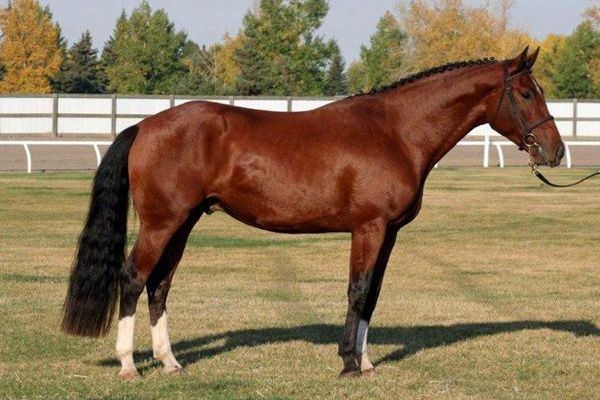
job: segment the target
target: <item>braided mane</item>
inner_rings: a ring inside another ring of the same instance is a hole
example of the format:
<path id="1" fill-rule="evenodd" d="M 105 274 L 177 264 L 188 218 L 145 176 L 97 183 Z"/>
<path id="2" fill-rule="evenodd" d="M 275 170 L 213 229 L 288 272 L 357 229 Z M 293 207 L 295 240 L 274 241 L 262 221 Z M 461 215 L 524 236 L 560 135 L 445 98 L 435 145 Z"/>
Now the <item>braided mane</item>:
<path id="1" fill-rule="evenodd" d="M 435 67 L 412 74 L 401 79 L 396 82 L 383 86 L 371 89 L 369 92 L 362 92 L 353 96 L 372 95 L 403 86 L 428 77 L 461 68 L 476 66 L 496 64 L 498 61 L 493 58 L 483 58 L 483 59 L 454 62 Z"/>

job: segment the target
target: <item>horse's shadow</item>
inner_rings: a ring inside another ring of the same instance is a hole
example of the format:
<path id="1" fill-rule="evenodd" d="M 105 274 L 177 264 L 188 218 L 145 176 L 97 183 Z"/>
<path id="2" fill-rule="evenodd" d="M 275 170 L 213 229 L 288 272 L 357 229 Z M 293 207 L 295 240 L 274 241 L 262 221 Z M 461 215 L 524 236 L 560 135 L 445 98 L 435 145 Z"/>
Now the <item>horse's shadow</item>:
<path id="1" fill-rule="evenodd" d="M 600 330 L 593 322 L 582 320 L 546 321 L 524 320 L 523 321 L 501 322 L 467 323 L 448 325 L 381 327 L 371 327 L 369 334 L 369 344 L 396 345 L 400 347 L 375 361 L 376 365 L 392 361 L 398 361 L 415 354 L 422 350 L 445 346 L 479 337 L 528 330 L 549 329 L 554 331 L 570 333 L 576 336 L 600 336 Z M 177 359 L 185 366 L 206 358 L 213 357 L 240 347 L 253 347 L 267 344 L 300 341 L 324 345 L 335 344 L 342 335 L 343 326 L 329 324 L 312 324 L 285 328 L 278 327 L 240 330 L 183 340 L 173 343 L 172 348 Z M 152 356 L 152 351 L 144 351 L 133 354 L 137 360 L 149 360 Z M 100 360 L 98 365 L 107 366 L 119 365 L 115 358 Z M 157 366 L 156 361 L 139 369 L 143 370 Z"/>

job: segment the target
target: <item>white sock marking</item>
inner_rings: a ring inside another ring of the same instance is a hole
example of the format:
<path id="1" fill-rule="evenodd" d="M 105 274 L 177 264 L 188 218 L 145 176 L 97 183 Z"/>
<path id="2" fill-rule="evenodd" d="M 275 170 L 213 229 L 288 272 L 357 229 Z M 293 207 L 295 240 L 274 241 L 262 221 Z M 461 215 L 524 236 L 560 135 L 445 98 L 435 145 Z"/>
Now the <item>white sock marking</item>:
<path id="1" fill-rule="evenodd" d="M 167 323 L 167 315 L 165 311 L 163 313 L 155 325 L 151 327 L 153 347 L 153 353 L 155 358 L 161 360 L 167 369 L 180 369 L 181 367 L 173 355 L 170 344 Z"/>
<path id="2" fill-rule="evenodd" d="M 118 329 L 116 346 L 116 350 L 121 362 L 123 371 L 135 369 L 133 358 L 134 332 L 135 324 L 135 313 L 134 315 L 122 318 L 118 323 Z"/>
<path id="3" fill-rule="evenodd" d="M 356 353 L 360 355 L 366 354 L 367 346 L 368 325 L 367 321 L 361 319 L 359 322 L 358 327 L 356 343 Z"/>

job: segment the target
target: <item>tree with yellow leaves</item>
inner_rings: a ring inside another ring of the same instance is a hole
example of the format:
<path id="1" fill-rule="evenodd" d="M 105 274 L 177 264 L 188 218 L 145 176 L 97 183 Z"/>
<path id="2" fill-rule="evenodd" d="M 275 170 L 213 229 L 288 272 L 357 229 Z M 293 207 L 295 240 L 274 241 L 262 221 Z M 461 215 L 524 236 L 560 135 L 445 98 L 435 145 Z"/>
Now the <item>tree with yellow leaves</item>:
<path id="1" fill-rule="evenodd" d="M 412 0 L 409 5 L 400 9 L 403 28 L 409 38 L 406 61 L 407 73 L 455 61 L 487 57 L 506 58 L 513 56 L 528 44 L 534 43 L 527 33 L 510 28 L 508 23 L 511 8 L 513 4 L 513 0 L 496 0 L 495 7 L 473 7 L 465 5 L 463 0 Z"/>
<path id="2" fill-rule="evenodd" d="M 597 40 L 593 52 L 593 54 L 588 64 L 589 71 L 591 80 L 594 87 L 594 91 L 596 96 L 600 96 L 600 40 Z M 593 6 L 588 9 L 584 15 L 586 19 L 590 23 L 592 27 L 596 32 L 600 32 L 600 7 L 596 6 Z"/>
<path id="3" fill-rule="evenodd" d="M 217 77 L 227 91 L 233 91 L 237 79 L 240 72 L 240 67 L 235 61 L 235 52 L 242 46 L 242 39 L 240 35 L 234 36 L 233 37 L 226 34 L 223 40 L 223 44 L 220 45 L 216 53 L 217 69 Z"/>
<path id="4" fill-rule="evenodd" d="M 61 52 L 57 44 L 57 31 L 55 26 L 36 0 L 12 0 L 4 11 L 0 21 L 3 37 L 0 46 L 0 59 L 5 69 L 5 73 L 0 83 L 0 93 L 49 93 L 51 89 L 50 79 L 58 72 L 61 62 Z"/>

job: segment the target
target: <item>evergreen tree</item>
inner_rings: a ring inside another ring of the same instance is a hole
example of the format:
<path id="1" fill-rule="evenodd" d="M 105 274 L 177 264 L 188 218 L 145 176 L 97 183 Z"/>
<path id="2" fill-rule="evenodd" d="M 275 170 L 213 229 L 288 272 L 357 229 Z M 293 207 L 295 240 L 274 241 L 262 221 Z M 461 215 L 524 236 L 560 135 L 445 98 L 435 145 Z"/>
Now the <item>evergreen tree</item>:
<path id="1" fill-rule="evenodd" d="M 102 68 L 106 71 L 107 67 L 116 64 L 117 60 L 117 56 L 115 53 L 115 37 L 120 36 L 126 35 L 125 28 L 127 24 L 127 14 L 125 14 L 125 10 L 122 10 L 120 15 L 115 24 L 115 28 L 104 45 L 104 49 L 102 51 L 102 56 L 100 57 L 100 61 L 102 64 Z M 113 91 L 111 85 L 107 89 Z"/>
<path id="2" fill-rule="evenodd" d="M 98 51 L 93 48 L 91 34 L 87 30 L 81 37 L 79 41 L 74 44 L 69 51 L 59 73 L 54 82 L 55 91 L 66 93 L 103 93 L 105 90 L 106 80 L 102 66 L 98 58 Z"/>
<path id="3" fill-rule="evenodd" d="M 241 34 L 241 44 L 234 54 L 235 61 L 239 65 L 240 71 L 236 81 L 236 88 L 239 94 L 244 95 L 257 95 L 266 94 L 270 92 L 273 85 L 273 81 L 268 60 L 267 55 L 261 45 L 262 36 L 259 32 L 260 20 L 255 14 L 249 11 L 245 16 L 243 22 L 244 28 Z"/>
<path id="4" fill-rule="evenodd" d="M 3 78 L 0 82 L 0 91 L 6 93 L 47 93 L 51 91 L 50 79 L 57 73 L 61 63 L 61 52 L 58 46 L 58 37 L 56 28 L 50 19 L 47 12 L 34 0 L 13 0 L 5 11 L 2 21 L 3 40 L 0 46 L 0 58 L 5 70 Z"/>
<path id="5" fill-rule="evenodd" d="M 377 25 L 376 32 L 370 37 L 370 47 L 362 46 L 360 54 L 366 75 L 366 83 L 369 88 L 379 87 L 390 83 L 399 77 L 403 62 L 404 47 L 407 40 L 406 34 L 401 30 L 399 22 L 390 12 L 386 12 Z"/>
<path id="6" fill-rule="evenodd" d="M 558 96 L 554 83 L 553 78 L 556 75 L 557 61 L 564 45 L 565 37 L 560 35 L 550 34 L 544 40 L 541 44 L 541 49 L 540 56 L 535 67 L 535 75 L 540 84 L 544 89 L 546 98 L 557 98 Z"/>
<path id="7" fill-rule="evenodd" d="M 240 45 L 234 54 L 240 70 L 236 84 L 236 88 L 240 93 L 248 95 L 268 94 L 273 95 L 314 95 L 322 93 L 331 56 L 329 47 L 316 33 L 328 11 L 327 0 L 261 0 L 254 12 L 249 11 L 244 19 Z"/>
<path id="8" fill-rule="evenodd" d="M 360 55 L 360 61 L 354 62 L 348 72 L 349 86 L 352 93 L 362 92 L 391 83 L 400 76 L 404 65 L 404 52 L 407 39 L 406 35 L 402 30 L 398 21 L 390 12 L 386 12 L 379 21 L 376 28 L 376 32 L 370 37 L 370 46 L 361 46 Z"/>
<path id="9" fill-rule="evenodd" d="M 573 34 L 566 38 L 563 48 L 558 57 L 556 68 L 556 72 L 552 80 L 558 96 L 562 98 L 592 98 L 600 95 L 596 90 L 589 68 L 590 65 L 597 56 L 600 43 L 600 32 L 594 29 L 591 21 L 585 21 L 577 27 Z"/>
<path id="10" fill-rule="evenodd" d="M 342 95 L 346 94 L 348 90 L 347 79 L 344 71 L 345 65 L 343 58 L 335 41 L 332 41 L 330 45 L 331 49 L 331 60 L 327 74 L 327 77 L 324 86 L 323 93 L 329 96 Z"/>
<path id="11" fill-rule="evenodd" d="M 188 41 L 185 33 L 176 31 L 174 25 L 169 19 L 167 14 L 164 10 L 152 11 L 147 1 L 143 1 L 132 13 L 128 18 L 124 11 L 117 21 L 116 26 L 104 49 L 103 56 L 103 61 L 109 81 L 109 90 L 121 93 L 133 93 L 162 94 L 171 93 L 178 82 L 187 71 L 182 62 Z"/>
<path id="12" fill-rule="evenodd" d="M 353 61 L 349 67 L 347 72 L 348 90 L 349 92 L 354 94 L 368 91 L 370 88 L 367 81 L 367 76 L 364 64 L 360 61 Z"/>

